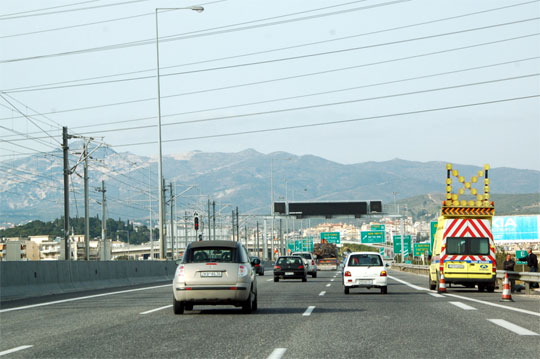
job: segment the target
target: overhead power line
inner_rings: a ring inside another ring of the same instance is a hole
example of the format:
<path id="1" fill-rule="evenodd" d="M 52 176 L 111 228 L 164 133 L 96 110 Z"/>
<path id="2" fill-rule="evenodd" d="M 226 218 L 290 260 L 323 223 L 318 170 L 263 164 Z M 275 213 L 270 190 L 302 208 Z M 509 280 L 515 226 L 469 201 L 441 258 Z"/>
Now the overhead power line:
<path id="1" fill-rule="evenodd" d="M 279 113 L 302 110 L 333 106 L 385 99 L 404 96 L 416 95 L 426 93 L 450 90 L 455 89 L 474 86 L 490 84 L 507 81 L 529 78 L 534 77 L 538 77 L 540 73 L 534 73 L 525 75 L 499 79 L 449 86 L 401 93 L 364 98 L 343 101 L 310 105 L 306 106 L 296 107 L 258 112 L 253 113 L 239 114 L 202 119 L 165 123 L 161 125 L 162 127 L 214 121 L 229 120 L 247 117 Z M 115 132 L 146 129 L 157 127 L 156 123 L 155 124 L 140 126 L 125 128 L 118 128 L 98 131 L 99 134 L 111 132 Z M 95 134 L 96 130 L 91 132 L 83 132 L 84 135 Z"/>
<path id="2" fill-rule="evenodd" d="M 289 130 L 305 128 L 325 126 L 337 124 L 351 123 L 356 122 L 395 117 L 399 117 L 404 116 L 441 111 L 478 106 L 489 105 L 499 103 L 531 99 L 540 97 L 540 94 L 535 94 L 527 96 L 501 99 L 497 100 L 482 102 L 457 105 L 444 107 L 425 109 L 421 110 L 397 113 L 344 120 L 330 121 L 308 124 L 291 126 L 279 127 L 248 131 L 244 131 L 227 133 L 211 135 L 162 140 L 162 143 L 196 140 L 214 138 L 226 137 L 251 134 L 272 132 Z M 157 141 L 146 141 L 148 142 L 143 142 L 113 145 L 115 147 L 122 147 L 144 145 L 155 144 Z"/>
<path id="3" fill-rule="evenodd" d="M 489 29 L 497 27 L 513 25 L 526 22 L 534 21 L 540 19 L 540 17 L 525 19 L 504 23 L 495 24 L 491 25 L 449 32 L 413 38 L 362 46 L 342 49 L 301 55 L 289 57 L 266 60 L 254 62 L 237 64 L 211 68 L 193 70 L 189 71 L 172 73 L 161 75 L 163 77 L 182 75 L 204 72 L 258 65 L 309 58 L 313 57 L 331 55 L 380 47 L 430 39 L 447 36 L 460 34 L 469 32 Z M 27 89 L 4 90 L 3 92 L 12 93 L 47 90 L 69 88 L 94 85 L 100 85 L 114 83 L 151 79 L 155 79 L 154 75 L 138 77 L 129 78 L 77 84 L 61 85 L 49 87 L 43 87 Z"/>
<path id="4" fill-rule="evenodd" d="M 83 1 L 81 2 L 55 6 L 46 8 L 42 8 L 38 9 L 23 11 L 13 13 L 3 14 L 0 15 L 0 18 L 12 16 L 38 12 L 43 11 L 61 8 L 75 6 L 90 3 L 102 1 L 103 0 L 86 0 L 88 1 Z"/>
<path id="5" fill-rule="evenodd" d="M 203 37 L 257 28 L 278 25 L 292 22 L 308 20 L 323 17 L 364 10 L 367 10 L 379 7 L 388 6 L 411 1 L 413 0 L 396 0 L 385 3 L 377 4 L 322 14 L 313 15 L 304 17 L 261 24 L 224 30 L 204 32 L 197 31 L 195 34 L 183 36 L 172 35 L 161 38 L 160 42 L 178 41 L 183 39 Z M 62 56 L 112 50 L 146 45 L 155 44 L 155 39 L 146 39 L 116 44 L 83 49 L 63 52 L 50 54 L 33 56 L 20 58 L 15 58 L 4 60 L 0 60 L 0 63 L 8 63 L 48 58 Z"/>

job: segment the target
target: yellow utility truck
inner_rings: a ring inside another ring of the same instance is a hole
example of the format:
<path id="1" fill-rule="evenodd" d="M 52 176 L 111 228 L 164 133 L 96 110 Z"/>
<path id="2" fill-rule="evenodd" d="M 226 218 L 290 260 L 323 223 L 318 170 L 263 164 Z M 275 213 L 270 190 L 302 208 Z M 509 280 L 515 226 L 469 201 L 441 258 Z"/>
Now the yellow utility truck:
<path id="1" fill-rule="evenodd" d="M 452 169 L 452 164 L 447 164 L 446 193 L 446 199 L 442 204 L 441 215 L 438 219 L 436 233 L 434 238 L 429 275 L 429 286 L 431 290 L 437 289 L 439 292 L 445 290 L 445 285 L 440 286 L 442 276 L 446 285 L 457 284 L 472 288 L 477 287 L 479 291 L 494 292 L 496 279 L 496 260 L 494 239 L 491 230 L 492 218 L 494 214 L 494 203 L 490 201 L 489 188 L 490 180 L 488 176 L 489 165 L 485 165 L 483 170 L 478 171 L 478 175 L 472 177 L 468 183 L 464 177 L 459 175 L 458 171 Z M 483 188 L 481 193 L 473 186 L 483 176 Z M 452 187 L 453 177 L 462 185 L 456 193 Z"/>

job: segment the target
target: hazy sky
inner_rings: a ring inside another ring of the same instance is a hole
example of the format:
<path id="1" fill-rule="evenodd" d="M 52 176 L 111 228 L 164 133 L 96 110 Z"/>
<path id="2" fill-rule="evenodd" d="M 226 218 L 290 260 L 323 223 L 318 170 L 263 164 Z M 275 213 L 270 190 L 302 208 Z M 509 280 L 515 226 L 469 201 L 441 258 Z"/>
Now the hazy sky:
<path id="1" fill-rule="evenodd" d="M 229 0 L 204 2 L 163 0 L 1 0 L 0 5 L 0 161 L 31 153 L 59 148 L 62 126 L 68 126 L 70 133 L 98 138 L 116 150 L 155 157 L 158 152 L 157 139 L 156 31 L 155 7 L 183 7 L 202 4 L 206 11 L 199 13 L 189 10 L 159 12 L 162 130 L 164 156 L 193 150 L 231 152 L 252 148 L 265 153 L 284 150 L 298 155 L 312 154 L 342 163 L 390 160 L 396 158 L 419 161 L 436 161 L 540 170 L 540 6 L 538 1 L 338 0 Z M 240 132 L 253 132 L 248 134 L 220 136 Z M 289 127 L 293 129 L 257 132 Z"/>

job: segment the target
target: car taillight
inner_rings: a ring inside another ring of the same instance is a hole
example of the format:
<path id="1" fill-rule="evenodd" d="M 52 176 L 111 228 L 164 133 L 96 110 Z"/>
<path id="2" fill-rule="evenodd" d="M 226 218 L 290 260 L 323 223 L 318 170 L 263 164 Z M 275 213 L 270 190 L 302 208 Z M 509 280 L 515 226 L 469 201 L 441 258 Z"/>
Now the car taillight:
<path id="1" fill-rule="evenodd" d="M 259 264 L 255 264 L 255 267 L 260 267 L 260 265 Z"/>
<path id="2" fill-rule="evenodd" d="M 281 267 L 277 265 L 276 266 L 275 264 L 274 269 L 280 269 Z"/>
<path id="3" fill-rule="evenodd" d="M 178 277 L 184 277 L 184 266 L 182 265 L 178 267 L 176 272 Z"/>
<path id="4" fill-rule="evenodd" d="M 380 276 L 385 276 L 383 277 L 387 276 L 387 272 L 384 270 L 380 272 Z"/>
<path id="5" fill-rule="evenodd" d="M 350 271 L 346 271 L 344 275 L 347 276 L 351 276 L 351 272 Z"/>
<path id="6" fill-rule="evenodd" d="M 301 265 L 297 268 L 300 269 L 304 269 L 304 267 L 305 266 Z"/>
<path id="7" fill-rule="evenodd" d="M 238 273 L 238 277 L 242 277 L 248 275 L 249 272 L 247 266 L 243 265 L 240 265 L 239 268 Z"/>

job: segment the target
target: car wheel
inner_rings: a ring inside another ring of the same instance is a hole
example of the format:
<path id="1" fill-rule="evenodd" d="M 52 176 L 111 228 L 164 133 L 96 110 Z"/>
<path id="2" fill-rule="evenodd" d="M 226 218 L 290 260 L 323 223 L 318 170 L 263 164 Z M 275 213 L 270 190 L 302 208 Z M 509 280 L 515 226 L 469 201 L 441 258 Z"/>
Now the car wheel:
<path id="1" fill-rule="evenodd" d="M 307 275 L 306 275 L 302 278 L 302 282 L 307 282 Z"/>
<path id="2" fill-rule="evenodd" d="M 259 273 L 260 276 L 264 276 L 264 271 L 262 271 L 260 272 Z"/>
<path id="3" fill-rule="evenodd" d="M 484 284 L 478 284 L 478 292 L 483 292 L 486 287 Z"/>
<path id="4" fill-rule="evenodd" d="M 252 313 L 253 309 L 253 303 L 252 294 L 253 294 L 251 290 L 250 289 L 250 294 L 248 298 L 244 301 L 242 305 L 242 309 L 243 313 L 248 314 Z"/>
<path id="5" fill-rule="evenodd" d="M 344 294 L 349 294 L 349 287 L 345 286 L 344 289 Z"/>
<path id="6" fill-rule="evenodd" d="M 312 273 L 312 278 L 317 278 L 317 272 L 313 272 L 315 273 Z"/>
<path id="7" fill-rule="evenodd" d="M 255 294 L 255 298 L 252 305 L 252 311 L 256 311 L 258 309 L 257 294 Z"/>
<path id="8" fill-rule="evenodd" d="M 495 285 L 487 285 L 486 288 L 487 292 L 493 293 L 495 289 Z"/>
<path id="9" fill-rule="evenodd" d="M 387 286 L 384 286 L 380 288 L 381 294 L 387 294 Z"/>
<path id="10" fill-rule="evenodd" d="M 193 310 L 193 304 L 189 303 L 191 304 L 186 303 L 185 305 L 184 303 L 184 309 L 189 311 Z"/>
<path id="11" fill-rule="evenodd" d="M 184 303 L 180 301 L 178 301 L 173 297 L 173 304 L 174 314 L 179 315 L 183 314 L 184 312 Z"/>
<path id="12" fill-rule="evenodd" d="M 279 277 L 274 277 L 274 282 L 279 282 Z"/>

